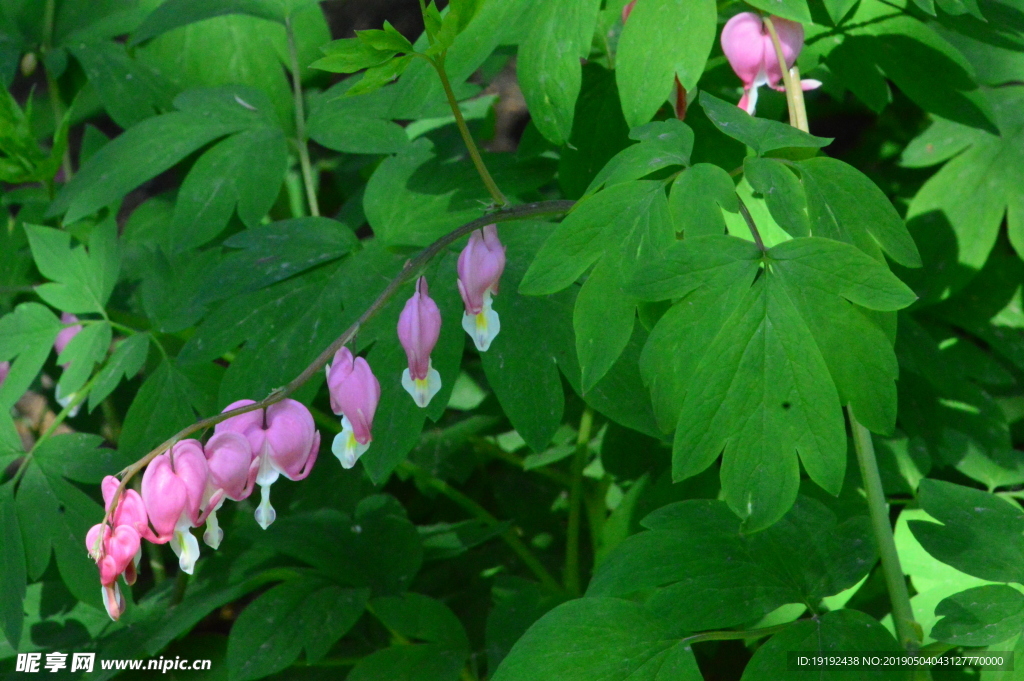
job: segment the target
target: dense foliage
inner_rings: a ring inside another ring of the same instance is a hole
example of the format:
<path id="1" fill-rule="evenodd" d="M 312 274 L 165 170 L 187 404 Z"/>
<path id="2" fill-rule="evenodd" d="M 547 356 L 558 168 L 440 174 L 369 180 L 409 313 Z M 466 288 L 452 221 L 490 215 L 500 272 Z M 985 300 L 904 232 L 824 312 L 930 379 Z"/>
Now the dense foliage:
<path id="1" fill-rule="evenodd" d="M 843 671 L 793 671 L 787 653 L 1017 651 L 1017 670 L 865 668 L 855 678 L 1024 680 L 1024 362 L 1024 5 L 1014 0 L 462 0 L 413 7 L 422 32 L 405 36 L 389 23 L 342 37 L 328 27 L 340 0 L 0 0 L 0 197 L 9 217 L 0 232 L 0 666 L 17 679 L 18 653 L 94 652 L 97 659 L 210 658 L 211 671 L 172 671 L 167 678 L 409 680 L 762 681 L 842 677 Z M 213 482 L 216 451 L 243 461 L 235 486 Z M 106 679 L 120 672 L 98 666 L 90 673 L 62 669 L 67 678 Z M 226 493 L 224 502 L 199 549 L 200 525 Z M 195 483 L 200 498 L 172 495 Z"/>

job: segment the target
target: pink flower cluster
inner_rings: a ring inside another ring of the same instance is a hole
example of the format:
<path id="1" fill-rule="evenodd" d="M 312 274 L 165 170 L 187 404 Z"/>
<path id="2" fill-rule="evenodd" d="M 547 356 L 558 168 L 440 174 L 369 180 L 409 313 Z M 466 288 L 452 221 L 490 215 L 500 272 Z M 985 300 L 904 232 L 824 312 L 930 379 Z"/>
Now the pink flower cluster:
<path id="1" fill-rule="evenodd" d="M 126 489 L 107 524 L 98 524 L 91 529 L 86 538 L 87 550 L 99 566 L 104 602 L 108 613 L 115 621 L 124 611 L 125 603 L 117 584 L 117 577 L 123 575 L 128 586 L 134 583 L 142 538 L 157 544 L 169 543 L 179 559 L 179 569 L 191 575 L 199 553 L 199 544 L 190 529 L 206 525 L 203 541 L 216 550 L 224 537 L 215 514 L 227 499 L 241 501 L 250 495 L 256 483 L 261 486 L 262 501 L 255 513 L 256 520 L 265 530 L 276 516 L 269 500 L 269 487 L 282 475 L 292 480 L 301 480 L 308 475 L 318 455 L 320 439 L 309 410 L 297 401 L 287 399 L 268 407 L 229 418 L 217 425 L 213 435 L 205 445 L 194 439 L 181 440 L 151 461 L 143 474 L 140 493 Z M 103 480 L 103 492 L 108 512 L 119 482 L 112 475 Z M 253 404 L 250 399 L 229 404 L 225 411 Z"/>
<path id="2" fill-rule="evenodd" d="M 256 522 L 265 529 L 277 518 L 270 501 L 270 487 L 282 476 L 297 482 L 308 476 L 319 453 L 320 437 L 309 409 L 295 400 L 286 399 L 272 405 L 227 418 L 216 425 L 206 445 L 195 439 L 184 439 L 150 461 L 142 477 L 141 493 L 126 489 L 111 514 L 111 506 L 120 482 L 109 475 L 102 485 L 109 521 L 91 527 L 86 540 L 87 550 L 99 567 L 104 604 L 110 617 L 117 620 L 126 607 L 117 581 L 122 576 L 128 585 L 134 584 L 143 539 L 158 544 L 169 543 L 179 559 L 179 569 L 191 575 L 199 555 L 199 543 L 190 530 L 205 525 L 204 542 L 216 550 L 224 538 L 216 515 L 226 499 L 238 501 L 248 498 L 257 484 L 261 489 L 261 501 L 255 511 Z M 331 447 L 345 469 L 352 468 L 372 441 L 372 424 L 381 394 L 380 385 L 364 357 L 355 357 L 347 347 L 340 348 L 326 369 L 332 411 L 341 417 L 342 430 Z M 490 304 L 505 266 L 505 249 L 498 239 L 495 224 L 473 232 L 458 261 L 458 286 L 465 305 L 463 325 L 481 351 L 486 350 L 499 330 L 498 316 Z M 426 279 L 421 277 L 400 315 L 397 332 L 410 366 L 402 374 L 402 384 L 418 405 L 425 408 L 441 386 L 440 374 L 432 367 L 430 355 L 440 336 L 441 316 L 437 304 L 429 297 Z M 58 354 L 82 326 L 66 327 L 57 340 Z M 224 408 L 229 411 L 255 404 L 253 400 L 239 400 Z M 64 324 L 74 324 L 79 320 L 67 314 Z"/>

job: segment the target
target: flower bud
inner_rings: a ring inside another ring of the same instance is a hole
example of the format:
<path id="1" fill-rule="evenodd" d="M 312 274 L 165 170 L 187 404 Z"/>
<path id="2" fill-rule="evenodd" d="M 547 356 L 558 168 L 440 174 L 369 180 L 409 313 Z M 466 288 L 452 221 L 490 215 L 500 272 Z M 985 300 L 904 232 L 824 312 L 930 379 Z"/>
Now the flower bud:
<path id="1" fill-rule="evenodd" d="M 11 366 L 9 361 L 0 362 L 0 386 L 1 388 L 8 375 L 10 371 Z"/>
<path id="2" fill-rule="evenodd" d="M 771 37 L 763 20 L 757 13 L 743 12 L 734 16 L 726 23 L 721 35 L 721 46 L 733 70 L 743 83 L 744 93 L 738 106 L 753 115 L 756 107 L 758 88 L 766 84 L 776 90 L 785 90 L 780 83 L 783 75 Z M 772 16 L 771 20 L 776 30 L 787 69 L 791 68 L 803 47 L 804 31 L 800 23 Z M 818 80 L 801 80 L 801 87 L 805 90 L 813 89 L 822 85 Z"/>
<path id="3" fill-rule="evenodd" d="M 252 466 L 256 467 L 255 483 L 261 485 L 261 502 L 254 514 L 259 525 L 265 529 L 276 519 L 276 513 L 270 503 L 270 486 L 282 475 L 291 480 L 298 481 L 307 477 L 317 458 L 320 442 L 320 433 L 316 430 L 312 416 L 304 405 L 292 399 L 286 399 L 270 406 L 265 410 L 257 410 L 226 419 L 215 427 L 215 434 L 232 432 L 244 436 L 248 441 L 253 457 Z M 229 405 L 223 411 L 228 411 L 255 403 L 251 400 L 240 400 Z M 226 447 L 226 440 L 218 443 Z"/>
<path id="4" fill-rule="evenodd" d="M 492 224 L 472 233 L 468 243 L 460 255 L 457 264 L 459 290 L 465 305 L 463 326 L 481 352 L 486 351 L 500 330 L 499 318 L 492 308 L 491 296 L 497 294 L 500 279 L 506 263 L 505 248 L 498 239 L 496 225 Z"/>
<path id="5" fill-rule="evenodd" d="M 372 440 L 372 423 L 381 393 L 379 383 L 365 359 L 360 357 L 354 358 L 348 348 L 342 347 L 335 355 L 333 363 L 326 367 L 333 413 L 342 415 L 342 432 L 337 435 L 332 444 L 332 450 L 346 470 L 352 468 L 358 459 L 366 450 Z"/>
<path id="6" fill-rule="evenodd" d="M 82 331 L 84 327 L 80 324 L 78 324 L 79 320 L 75 315 L 65 312 L 61 316 L 61 324 L 73 326 L 65 326 L 57 335 L 54 342 L 54 349 L 59 356 L 75 336 Z"/>
<path id="7" fill-rule="evenodd" d="M 425 408 L 441 387 L 441 380 L 439 372 L 432 368 L 430 355 L 438 340 L 442 321 L 440 312 L 436 304 L 428 295 L 428 287 L 425 277 L 420 277 L 417 283 L 416 291 L 406 304 L 399 318 L 397 330 L 400 341 L 406 353 L 409 367 L 402 373 L 402 386 L 411 395 L 418 406 Z"/>

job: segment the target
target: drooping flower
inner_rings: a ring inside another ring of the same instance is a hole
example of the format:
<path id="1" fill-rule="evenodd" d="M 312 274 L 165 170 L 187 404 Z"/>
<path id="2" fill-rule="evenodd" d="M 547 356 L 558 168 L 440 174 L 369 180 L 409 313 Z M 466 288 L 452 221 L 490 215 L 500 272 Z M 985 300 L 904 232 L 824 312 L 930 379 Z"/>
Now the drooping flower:
<path id="1" fill-rule="evenodd" d="M 721 46 L 733 70 L 743 83 L 744 93 L 738 106 L 753 115 L 755 111 L 759 87 L 766 84 L 776 90 L 785 90 L 780 82 L 783 75 L 771 37 L 763 20 L 757 13 L 743 12 L 732 17 L 725 25 L 721 35 Z M 771 20 L 776 30 L 787 70 L 792 67 L 803 46 L 804 30 L 800 23 L 772 16 Z M 801 81 L 802 90 L 809 90 L 821 86 L 820 80 L 806 79 Z"/>
<path id="2" fill-rule="evenodd" d="M 259 469 L 260 461 L 253 456 L 251 446 L 247 437 L 239 433 L 225 430 L 214 434 L 204 447 L 208 468 L 208 476 L 204 498 L 207 502 L 219 494 L 220 500 L 210 511 L 206 519 L 206 530 L 203 536 L 205 542 L 214 549 L 218 549 L 224 535 L 217 518 L 217 512 L 223 504 L 225 498 L 240 502 L 251 494 Z"/>
<path id="3" fill-rule="evenodd" d="M 109 525 L 97 524 L 91 528 L 86 537 L 86 545 L 98 565 L 100 573 L 102 599 L 109 616 L 116 621 L 125 610 L 126 605 L 116 578 L 124 573 L 128 580 L 128 569 L 134 570 L 135 560 L 140 551 L 140 535 L 129 525 L 118 525 L 112 531 Z M 95 550 L 98 545 L 102 547 L 100 551 Z"/>
<path id="4" fill-rule="evenodd" d="M 270 487 L 282 475 L 291 480 L 298 481 L 307 477 L 316 460 L 320 444 L 320 435 L 316 428 L 311 414 L 305 406 L 293 399 L 286 399 L 270 406 L 265 410 L 257 410 L 226 419 L 215 427 L 215 433 L 232 432 L 245 436 L 249 444 L 257 471 L 255 481 L 261 488 L 261 502 L 255 512 L 256 521 L 264 530 L 275 521 L 276 513 L 270 502 Z M 251 400 L 241 400 L 228 405 L 223 411 L 228 411 L 255 403 Z"/>
<path id="5" fill-rule="evenodd" d="M 354 359 L 350 349 L 343 347 L 335 353 L 332 364 L 326 366 L 327 378 L 333 412 L 341 417 L 342 431 L 335 438 L 332 444 L 332 451 L 346 469 L 352 468 L 358 459 L 368 448 L 372 440 L 372 422 L 381 395 L 380 385 L 365 359 L 360 357 Z"/>
<path id="6" fill-rule="evenodd" d="M 432 368 L 430 355 L 438 340 L 442 321 L 440 312 L 436 304 L 428 295 L 428 286 L 424 276 L 417 281 L 416 291 L 406 304 L 400 315 L 397 328 L 399 339 L 406 353 L 409 366 L 402 373 L 402 386 L 411 395 L 418 406 L 425 408 L 441 387 L 441 378 L 439 372 Z"/>
<path id="7" fill-rule="evenodd" d="M 492 224 L 473 232 L 466 247 L 460 254 L 457 265 L 459 290 L 465 305 L 463 326 L 480 352 L 486 351 L 501 329 L 497 313 L 492 308 L 492 296 L 498 293 L 499 282 L 506 263 L 505 248 L 498 238 L 496 225 Z"/>
<path id="8" fill-rule="evenodd" d="M 133 490 L 125 490 L 110 520 L 111 524 L 97 524 L 89 530 L 86 540 L 87 550 L 100 569 L 103 602 L 110 617 L 116 621 L 125 609 L 125 602 L 116 578 L 122 575 L 129 586 L 135 582 L 137 574 L 136 568 L 141 557 L 141 539 L 153 535 L 148 526 L 147 512 L 141 496 Z M 108 512 L 119 482 L 114 476 L 107 476 L 101 484 L 106 509 Z"/>
<path id="9" fill-rule="evenodd" d="M 202 525 L 209 509 L 216 505 L 220 498 L 211 499 L 205 508 L 203 504 L 208 472 L 208 468 L 202 446 L 197 440 L 187 439 L 173 444 L 169 451 L 154 458 L 145 469 L 141 485 L 143 502 L 156 535 L 150 540 L 159 543 L 170 542 L 171 548 L 179 558 L 179 568 L 190 575 L 199 554 L 199 545 L 189 529 Z"/>

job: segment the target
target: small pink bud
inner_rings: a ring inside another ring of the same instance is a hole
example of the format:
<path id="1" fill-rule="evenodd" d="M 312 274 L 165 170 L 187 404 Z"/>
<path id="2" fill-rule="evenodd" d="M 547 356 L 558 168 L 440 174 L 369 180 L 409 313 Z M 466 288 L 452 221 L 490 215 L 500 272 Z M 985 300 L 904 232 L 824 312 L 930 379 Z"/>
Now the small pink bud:
<path id="1" fill-rule="evenodd" d="M 430 355 L 438 340 L 442 321 L 440 312 L 436 304 L 428 295 L 428 287 L 425 277 L 420 277 L 417 283 L 416 291 L 406 304 L 399 318 L 397 330 L 400 341 L 406 353 L 409 367 L 402 373 L 402 385 L 419 407 L 426 407 L 441 387 L 440 374 L 432 368 Z"/>
<path id="2" fill-rule="evenodd" d="M 333 413 L 342 415 L 342 432 L 335 437 L 331 451 L 338 457 L 344 468 L 352 468 L 358 459 L 366 450 L 372 440 L 372 422 L 381 395 L 380 385 L 365 359 L 360 357 L 354 359 L 348 347 L 342 347 L 335 355 L 333 363 L 327 366 L 328 383 Z"/>
<path id="3" fill-rule="evenodd" d="M 492 308 L 491 296 L 498 293 L 499 282 L 506 263 L 505 248 L 498 238 L 496 225 L 492 224 L 472 233 L 468 243 L 460 255 L 457 264 L 459 290 L 465 305 L 463 326 L 481 352 L 486 351 L 500 330 L 499 318 Z"/>
<path id="4" fill-rule="evenodd" d="M 757 98 L 757 88 L 766 84 L 775 89 L 782 89 L 781 82 L 783 75 L 771 37 L 761 17 L 753 12 L 743 12 L 732 17 L 723 28 L 721 39 L 722 48 L 733 70 L 743 83 L 744 93 L 739 106 L 751 114 L 755 112 Z M 772 16 L 771 20 L 776 30 L 787 69 L 791 68 L 803 47 L 804 31 L 800 23 Z M 820 84 L 817 80 L 801 82 L 802 89 L 812 89 Z"/>
<path id="5" fill-rule="evenodd" d="M 1 388 L 8 375 L 10 371 L 11 366 L 9 361 L 0 362 L 0 386 Z"/>
<path id="6" fill-rule="evenodd" d="M 320 442 L 320 435 L 309 411 L 303 404 L 291 399 L 286 399 L 270 406 L 265 410 L 257 410 L 227 419 L 215 427 L 215 434 L 232 432 L 242 435 L 247 439 L 253 458 L 251 465 L 256 467 L 255 483 L 261 485 L 261 502 L 255 513 L 256 520 L 265 530 L 276 518 L 276 513 L 270 503 L 270 486 L 282 475 L 289 479 L 297 481 L 307 477 L 317 458 Z M 240 400 L 229 405 L 223 411 L 228 411 L 255 403 L 251 400 Z M 253 475 L 250 467 L 248 475 Z"/>
<path id="7" fill-rule="evenodd" d="M 189 439 L 174 444 L 169 451 L 154 458 L 147 467 L 142 480 L 142 495 L 149 518 L 156 532 L 157 543 L 169 542 L 179 558 L 179 566 L 184 572 L 191 574 L 199 554 L 198 542 L 189 530 L 206 521 L 202 506 L 208 472 L 206 460 L 201 444 L 197 440 Z"/>
<path id="8" fill-rule="evenodd" d="M 630 0 L 622 9 L 621 16 L 623 25 L 627 22 L 629 17 L 633 10 L 637 0 Z"/>

